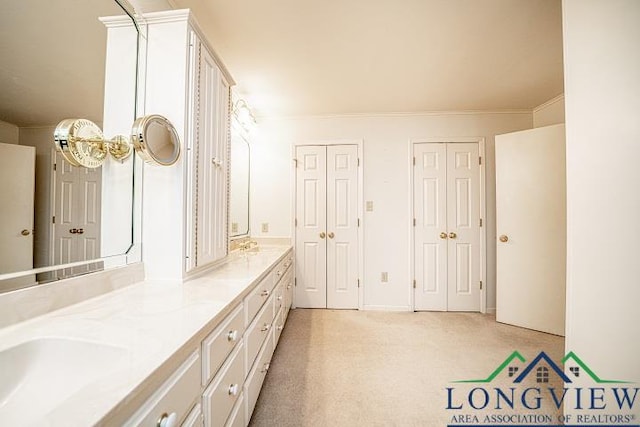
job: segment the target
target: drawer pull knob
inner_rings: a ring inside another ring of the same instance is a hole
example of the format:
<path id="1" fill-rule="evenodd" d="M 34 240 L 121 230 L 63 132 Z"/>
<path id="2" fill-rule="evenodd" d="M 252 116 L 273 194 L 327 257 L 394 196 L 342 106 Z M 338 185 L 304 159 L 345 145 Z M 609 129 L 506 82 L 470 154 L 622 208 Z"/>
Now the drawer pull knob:
<path id="1" fill-rule="evenodd" d="M 234 342 L 237 340 L 237 336 L 238 334 L 237 330 L 232 330 L 228 332 L 227 336 L 227 340 L 230 342 Z"/>
<path id="2" fill-rule="evenodd" d="M 288 284 L 287 287 L 287 289 L 291 289 L 291 284 Z"/>
<path id="3" fill-rule="evenodd" d="M 177 413 L 173 412 L 171 414 L 163 413 L 157 422 L 157 427 L 176 427 L 177 425 Z"/>
<path id="4" fill-rule="evenodd" d="M 277 299 L 278 301 L 282 301 L 283 297 L 282 296 L 278 296 Z"/>
<path id="5" fill-rule="evenodd" d="M 269 296 L 270 292 L 269 290 L 264 290 L 261 292 L 261 296 L 265 296 L 263 297 Z"/>
<path id="6" fill-rule="evenodd" d="M 282 272 L 280 271 L 278 271 L 276 272 L 277 276 L 281 276 Z"/>
<path id="7" fill-rule="evenodd" d="M 277 330 L 282 331 L 283 329 L 283 325 L 278 325 L 277 328 Z"/>
<path id="8" fill-rule="evenodd" d="M 238 392 L 238 384 L 231 384 L 228 389 L 228 394 L 231 396 L 237 396 Z"/>
<path id="9" fill-rule="evenodd" d="M 261 371 L 262 373 L 266 373 L 268 371 L 270 367 L 270 363 L 266 363 L 263 365 L 263 369 Z"/>
<path id="10" fill-rule="evenodd" d="M 265 332 L 269 330 L 270 329 L 270 325 L 265 323 L 261 329 L 262 332 Z"/>

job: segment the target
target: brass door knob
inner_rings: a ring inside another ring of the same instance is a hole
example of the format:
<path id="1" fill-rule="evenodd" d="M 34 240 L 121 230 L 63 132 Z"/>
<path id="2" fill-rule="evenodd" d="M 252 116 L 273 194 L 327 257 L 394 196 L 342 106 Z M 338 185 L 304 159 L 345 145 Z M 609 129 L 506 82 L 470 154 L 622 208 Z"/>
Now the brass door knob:
<path id="1" fill-rule="evenodd" d="M 324 239 L 326 235 L 325 232 L 320 232 L 319 237 L 322 239 Z"/>
<path id="2" fill-rule="evenodd" d="M 69 233 L 73 234 L 77 234 L 78 232 L 78 230 L 74 228 L 73 228 L 69 230 Z"/>
<path id="3" fill-rule="evenodd" d="M 21 235 L 26 236 L 30 235 L 30 231 L 28 229 L 24 229 L 21 231 Z"/>
<path id="4" fill-rule="evenodd" d="M 448 236 L 446 232 L 441 232 L 439 236 L 442 239 L 447 239 Z"/>
<path id="5" fill-rule="evenodd" d="M 329 232 L 327 236 L 331 239 L 333 239 L 335 236 L 333 232 Z"/>
<path id="6" fill-rule="evenodd" d="M 509 239 L 507 235 L 503 235 L 499 236 L 499 238 L 500 242 L 504 242 L 503 243 L 508 241 Z"/>
<path id="7" fill-rule="evenodd" d="M 457 238 L 457 234 L 454 232 L 450 232 L 449 234 L 449 238 L 453 239 Z"/>
<path id="8" fill-rule="evenodd" d="M 81 228 L 77 230 L 77 234 L 83 234 L 84 232 L 85 231 Z"/>

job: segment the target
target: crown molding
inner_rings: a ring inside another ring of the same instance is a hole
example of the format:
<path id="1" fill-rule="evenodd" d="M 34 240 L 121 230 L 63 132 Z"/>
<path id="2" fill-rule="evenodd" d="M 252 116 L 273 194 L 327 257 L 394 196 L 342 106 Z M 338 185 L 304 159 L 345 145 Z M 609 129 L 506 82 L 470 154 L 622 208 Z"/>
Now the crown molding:
<path id="1" fill-rule="evenodd" d="M 548 107 L 562 100 L 564 100 L 564 93 L 561 94 L 547 101 L 546 102 L 535 107 L 532 110 L 533 113 L 536 113 L 543 109 Z"/>
<path id="2" fill-rule="evenodd" d="M 442 116 L 467 115 L 524 114 L 532 114 L 532 109 L 509 109 L 505 110 L 451 110 L 433 111 L 411 112 L 396 112 L 374 113 L 355 113 L 335 114 L 313 115 L 285 115 L 281 116 L 275 115 L 263 115 L 257 114 L 255 118 L 265 119 L 286 120 L 309 119 L 359 118 L 373 118 L 396 117 Z"/>

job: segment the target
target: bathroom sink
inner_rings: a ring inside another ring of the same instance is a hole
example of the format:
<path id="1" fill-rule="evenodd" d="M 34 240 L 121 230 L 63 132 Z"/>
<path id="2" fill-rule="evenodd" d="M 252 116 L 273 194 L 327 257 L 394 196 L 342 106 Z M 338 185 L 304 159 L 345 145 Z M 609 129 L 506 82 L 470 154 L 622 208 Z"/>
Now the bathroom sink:
<path id="1" fill-rule="evenodd" d="M 84 387 L 101 378 L 106 376 L 125 361 L 127 353 L 126 349 L 92 342 L 52 337 L 34 339 L 6 349 L 0 352 L 0 419 L 4 425 L 26 425 L 43 418 L 53 409 Z"/>

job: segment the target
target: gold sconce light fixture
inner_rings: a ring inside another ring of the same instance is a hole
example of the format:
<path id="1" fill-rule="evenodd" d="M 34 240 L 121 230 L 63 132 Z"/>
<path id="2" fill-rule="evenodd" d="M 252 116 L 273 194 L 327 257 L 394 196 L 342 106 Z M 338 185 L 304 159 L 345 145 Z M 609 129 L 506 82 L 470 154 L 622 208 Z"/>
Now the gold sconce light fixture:
<path id="1" fill-rule="evenodd" d="M 54 132 L 54 143 L 56 148 L 70 165 L 88 168 L 98 168 L 104 163 L 109 155 L 120 162 L 127 159 L 135 149 L 144 161 L 154 165 L 169 166 L 175 163 L 180 155 L 180 141 L 176 130 L 169 120 L 159 115 L 150 115 L 139 118 L 135 121 L 132 128 L 131 136 L 117 135 L 109 140 L 106 140 L 100 128 L 90 120 L 84 119 L 65 119 L 58 124 Z"/>
<path id="2" fill-rule="evenodd" d="M 54 143 L 56 148 L 62 155 L 67 162 L 74 166 L 81 166 L 87 168 L 99 168 L 105 161 L 108 154 L 120 161 L 124 160 L 131 155 L 132 147 L 127 138 L 121 135 L 117 135 L 110 140 L 106 140 L 101 130 L 96 124 L 89 120 L 85 119 L 65 119 L 60 122 L 55 129 L 54 134 Z"/>

